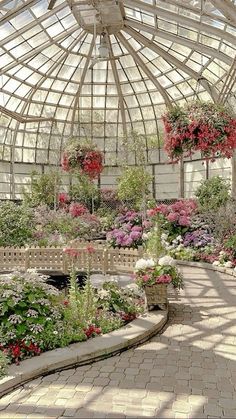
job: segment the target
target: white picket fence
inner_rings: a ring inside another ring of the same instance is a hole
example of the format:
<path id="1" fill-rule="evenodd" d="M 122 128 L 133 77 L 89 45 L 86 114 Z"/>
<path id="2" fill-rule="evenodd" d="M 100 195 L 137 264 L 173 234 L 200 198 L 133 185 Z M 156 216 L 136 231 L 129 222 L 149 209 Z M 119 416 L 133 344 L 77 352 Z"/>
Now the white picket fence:
<path id="1" fill-rule="evenodd" d="M 138 259 L 142 257 L 143 249 L 127 249 L 109 248 L 105 245 L 99 242 L 91 243 L 79 241 L 69 247 L 77 252 L 77 257 L 72 257 L 61 248 L 55 247 L 36 247 L 24 248 L 0 247 L 0 272 L 25 271 L 28 269 L 35 269 L 40 272 L 44 273 L 59 274 L 67 274 L 71 271 L 72 263 L 78 272 L 87 272 L 88 268 L 93 272 L 100 272 L 104 274 L 108 273 L 127 272 L 132 272 L 135 264 Z M 94 251 L 90 253 L 87 249 L 88 246 L 92 246 Z"/>

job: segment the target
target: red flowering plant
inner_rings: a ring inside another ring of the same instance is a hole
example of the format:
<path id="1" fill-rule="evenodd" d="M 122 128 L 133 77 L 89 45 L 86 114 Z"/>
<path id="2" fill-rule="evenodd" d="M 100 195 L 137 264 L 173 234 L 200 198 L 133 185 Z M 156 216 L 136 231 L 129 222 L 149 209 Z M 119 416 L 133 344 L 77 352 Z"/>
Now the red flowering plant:
<path id="1" fill-rule="evenodd" d="M 63 170 L 68 172 L 72 170 L 78 170 L 82 173 L 86 174 L 91 179 L 97 178 L 103 169 L 103 157 L 102 153 L 98 150 L 96 150 L 94 145 L 90 144 L 84 144 L 78 139 L 72 138 L 65 147 L 62 155 L 61 164 Z"/>
<path id="2" fill-rule="evenodd" d="M 214 160 L 216 157 L 231 158 L 236 147 L 236 121 L 230 109 L 213 103 L 207 103 L 195 102 L 183 108 L 177 106 L 166 113 L 163 117 L 165 132 L 165 143 L 164 147 L 170 159 L 176 162 L 180 160 L 181 156 L 191 156 L 195 151 L 200 151 L 203 158 Z"/>

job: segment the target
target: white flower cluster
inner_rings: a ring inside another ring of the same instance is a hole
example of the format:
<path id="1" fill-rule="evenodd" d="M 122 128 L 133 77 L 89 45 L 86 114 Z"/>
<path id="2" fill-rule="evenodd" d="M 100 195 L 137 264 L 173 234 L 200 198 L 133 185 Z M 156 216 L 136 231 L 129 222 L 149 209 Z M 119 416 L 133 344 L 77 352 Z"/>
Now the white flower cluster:
<path id="1" fill-rule="evenodd" d="M 8 321 L 12 324 L 18 324 L 22 323 L 23 319 L 21 315 L 13 314 L 9 316 Z"/>
<path id="2" fill-rule="evenodd" d="M 219 266 L 229 268 L 233 268 L 233 265 L 231 261 L 226 260 L 227 258 L 227 253 L 223 251 L 222 250 L 219 254 L 219 260 L 214 261 L 212 264 L 214 266 Z M 236 269 L 235 270 L 236 272 Z"/>
<path id="3" fill-rule="evenodd" d="M 168 234 L 164 233 L 162 233 L 161 238 L 161 242 L 163 246 L 167 251 L 170 250 L 177 249 L 175 250 L 180 250 L 183 248 L 184 248 L 182 236 L 180 235 L 175 238 L 171 243 L 168 240 Z"/>
<path id="4" fill-rule="evenodd" d="M 110 295 L 109 291 L 104 289 L 99 289 L 97 293 L 98 295 L 101 299 L 105 299 L 109 297 Z"/>
<path id="5" fill-rule="evenodd" d="M 142 238 L 145 242 L 147 240 L 151 237 L 152 233 L 152 232 L 146 232 L 148 233 L 143 233 Z"/>
<path id="6" fill-rule="evenodd" d="M 212 265 L 215 266 L 222 266 L 228 268 L 233 268 L 233 265 L 231 261 L 221 262 L 219 261 L 221 260 L 217 260 L 213 262 Z"/>
<path id="7" fill-rule="evenodd" d="M 143 270 L 150 267 L 154 267 L 156 264 L 154 260 L 150 258 L 151 259 L 146 259 L 142 258 L 138 260 L 135 265 L 135 271 L 142 270 Z"/>
<path id="8" fill-rule="evenodd" d="M 176 264 L 176 262 L 171 256 L 167 255 L 159 259 L 158 264 L 161 266 L 175 266 Z"/>
<path id="9" fill-rule="evenodd" d="M 29 317 L 38 317 L 38 312 L 36 310 L 30 309 L 29 309 L 26 314 L 28 318 Z"/>

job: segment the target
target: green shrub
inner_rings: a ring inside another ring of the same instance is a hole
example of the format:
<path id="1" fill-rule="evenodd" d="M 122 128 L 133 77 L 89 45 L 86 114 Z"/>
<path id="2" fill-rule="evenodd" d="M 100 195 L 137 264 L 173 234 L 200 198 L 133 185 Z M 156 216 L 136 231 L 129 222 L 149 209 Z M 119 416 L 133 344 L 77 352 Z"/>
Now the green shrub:
<path id="1" fill-rule="evenodd" d="M 216 210 L 223 205 L 229 200 L 230 196 L 230 186 L 229 181 L 219 176 L 215 176 L 209 179 L 202 181 L 200 185 L 196 191 L 195 194 L 198 199 L 200 205 L 200 209 L 203 211 L 212 210 Z"/>
<path id="2" fill-rule="evenodd" d="M 149 193 L 149 186 L 153 177 L 146 171 L 144 167 L 140 166 L 135 167 L 130 167 L 125 169 L 118 181 L 118 198 L 126 202 L 130 202 L 133 206 L 133 208 L 138 209 L 140 206 L 146 199 Z"/>
<path id="3" fill-rule="evenodd" d="M 21 247 L 28 243 L 33 233 L 33 214 L 31 210 L 24 205 L 18 205 L 12 202 L 8 201 L 0 204 L 0 246 L 16 246 Z"/>
<path id="4" fill-rule="evenodd" d="M 4 376 L 6 374 L 7 366 L 9 362 L 9 361 L 6 355 L 0 350 L 0 378 Z"/>
<path id="5" fill-rule="evenodd" d="M 73 177 L 73 183 L 70 188 L 70 194 L 71 200 L 75 202 L 79 202 L 85 205 L 89 208 L 89 210 L 93 212 L 95 207 L 97 207 L 98 201 L 98 196 L 99 194 L 97 185 L 85 174 L 80 174 L 82 173 L 77 174 L 75 173 Z"/>
<path id="6" fill-rule="evenodd" d="M 61 185 L 61 176 L 58 170 L 55 170 L 48 173 L 41 174 L 41 175 L 36 172 L 32 172 L 31 177 L 31 192 L 27 192 L 26 190 L 23 190 L 24 198 L 25 202 L 31 206 L 36 207 L 40 205 L 47 205 L 51 207 L 55 207 L 57 203 L 57 199 L 60 185 Z"/>
<path id="7" fill-rule="evenodd" d="M 40 353 L 41 349 L 45 349 L 45 345 L 42 338 L 42 332 L 46 333 L 47 329 L 55 331 L 56 336 L 61 329 L 61 322 L 63 318 L 64 307 L 62 303 L 62 297 L 56 289 L 45 282 L 45 277 L 39 275 L 34 272 L 28 272 L 24 274 L 16 273 L 0 276 L 0 340 L 2 348 L 6 351 L 11 359 L 17 362 L 27 356 Z"/>
<path id="8" fill-rule="evenodd" d="M 227 250 L 228 248 L 232 253 L 233 257 L 236 258 L 236 234 L 233 235 L 227 239 L 225 243 L 224 242 L 224 246 Z"/>

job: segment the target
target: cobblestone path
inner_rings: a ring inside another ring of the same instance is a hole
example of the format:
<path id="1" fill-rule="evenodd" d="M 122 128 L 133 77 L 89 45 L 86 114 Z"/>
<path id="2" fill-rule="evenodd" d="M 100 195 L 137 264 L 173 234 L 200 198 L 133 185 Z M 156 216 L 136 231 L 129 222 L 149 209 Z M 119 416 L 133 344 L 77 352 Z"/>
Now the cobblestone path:
<path id="1" fill-rule="evenodd" d="M 172 302 L 170 306 L 170 319 L 162 334 L 156 336 L 148 342 L 134 349 L 124 352 L 120 355 L 86 366 L 71 369 L 35 380 L 14 391 L 0 400 L 0 418 L 41 418 L 135 418 L 153 417 L 158 418 L 236 418 L 236 399 L 234 395 L 236 384 L 236 283 L 234 278 L 221 273 L 198 268 L 182 267 L 186 286 L 178 301 Z"/>

